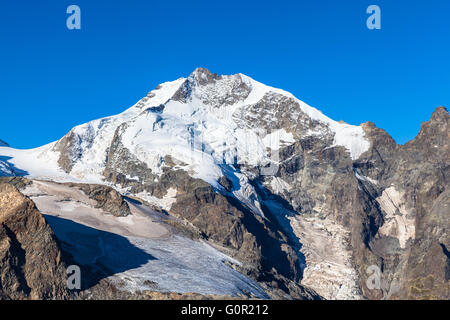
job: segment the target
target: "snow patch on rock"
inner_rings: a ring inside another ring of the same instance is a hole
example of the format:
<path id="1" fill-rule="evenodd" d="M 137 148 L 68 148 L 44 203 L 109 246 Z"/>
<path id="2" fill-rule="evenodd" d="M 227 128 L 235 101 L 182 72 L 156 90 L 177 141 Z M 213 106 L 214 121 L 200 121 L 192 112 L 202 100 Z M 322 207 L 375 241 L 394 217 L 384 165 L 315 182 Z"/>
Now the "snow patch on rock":
<path id="1" fill-rule="evenodd" d="M 358 172 L 354 171 L 355 175 L 358 180 L 369 182 L 375 185 L 378 185 L 378 181 L 373 179 L 369 177 L 360 175 Z"/>
<path id="2" fill-rule="evenodd" d="M 406 208 L 404 198 L 403 200 L 404 195 L 395 189 L 395 187 L 391 186 L 383 191 L 382 195 L 376 199 L 385 214 L 385 222 L 378 231 L 380 235 L 390 236 L 398 239 L 400 243 L 400 248 L 405 248 L 406 244 L 409 239 L 415 239 L 415 221 L 414 217 L 410 216 Z"/>
<path id="3" fill-rule="evenodd" d="M 146 201 L 151 204 L 156 206 L 169 212 L 172 206 L 176 201 L 177 190 L 171 187 L 167 191 L 166 195 L 162 198 L 161 199 L 153 196 L 148 193 L 144 192 L 138 193 L 136 196 Z"/>
<path id="4" fill-rule="evenodd" d="M 289 218 L 294 231 L 302 244 L 301 252 L 305 255 L 306 267 L 303 272 L 302 284 L 313 289 L 319 294 L 327 299 L 340 299 L 347 300 L 362 299 L 362 295 L 359 288 L 359 278 L 357 272 L 352 264 L 352 251 L 346 246 L 349 242 L 349 232 L 330 218 L 320 218 L 316 216 L 310 216 L 302 215 Z"/>
<path id="5" fill-rule="evenodd" d="M 287 191 L 289 192 L 292 188 L 292 186 L 288 183 L 282 179 L 278 177 L 272 177 L 271 181 L 270 182 L 271 191 L 278 195 L 281 195 L 285 192 L 283 191 Z"/>

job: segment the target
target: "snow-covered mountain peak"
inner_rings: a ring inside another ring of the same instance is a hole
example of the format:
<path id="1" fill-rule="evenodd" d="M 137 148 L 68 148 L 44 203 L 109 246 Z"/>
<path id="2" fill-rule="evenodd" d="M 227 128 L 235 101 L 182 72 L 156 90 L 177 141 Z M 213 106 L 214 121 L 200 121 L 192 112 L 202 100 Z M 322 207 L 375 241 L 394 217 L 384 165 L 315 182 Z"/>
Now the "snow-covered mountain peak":
<path id="1" fill-rule="evenodd" d="M 223 166 L 246 165 L 260 167 L 271 163 L 269 152 L 294 143 L 310 135 L 315 135 L 327 142 L 329 147 L 344 146 L 349 151 L 352 158 L 356 158 L 370 147 L 361 127 L 342 124 L 330 119 L 314 108 L 297 99 L 288 92 L 265 85 L 243 74 L 227 75 L 217 75 L 203 68 L 198 68 L 186 78 L 180 78 L 174 81 L 162 83 L 134 105 L 120 114 L 92 121 L 74 128 L 60 140 L 43 149 L 37 149 L 33 154 L 39 153 L 39 158 L 52 160 L 51 166 L 59 173 L 61 169 L 77 179 L 101 181 L 105 178 L 105 167 L 114 166 L 116 171 L 120 171 L 117 167 L 127 161 L 143 163 L 154 176 L 162 174 L 168 157 L 185 165 L 182 169 L 214 185 L 223 174 Z M 127 171 L 122 174 L 132 177 L 132 169 Z M 14 152 L 8 151 L 12 156 L 11 164 L 15 161 Z M 30 167 L 31 173 L 37 171 Z"/>
<path id="2" fill-rule="evenodd" d="M 197 68 L 185 81 L 171 99 L 182 103 L 199 102 L 205 105 L 219 107 L 233 105 L 246 99 L 252 90 L 252 85 L 250 79 L 239 74 L 231 75 L 219 75 L 212 73 L 208 70 L 203 68 Z"/>

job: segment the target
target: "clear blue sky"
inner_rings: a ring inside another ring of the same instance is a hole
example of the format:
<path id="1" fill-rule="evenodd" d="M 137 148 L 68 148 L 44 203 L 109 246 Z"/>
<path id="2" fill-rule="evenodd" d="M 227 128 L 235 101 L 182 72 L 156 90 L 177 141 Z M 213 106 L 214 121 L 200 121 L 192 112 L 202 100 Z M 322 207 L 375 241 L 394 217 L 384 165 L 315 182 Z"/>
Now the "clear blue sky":
<path id="1" fill-rule="evenodd" d="M 98 118 L 118 113 L 131 106 L 159 83 L 188 75 L 199 65 L 219 74 L 244 73 L 263 83 L 285 89 L 334 119 L 356 124 L 370 120 L 386 130 L 400 143 L 405 143 L 418 133 L 421 121 L 426 121 L 437 106 L 450 104 L 450 0 L 369 0 L 322 0 L 222 1 L 82 0 L 24 1 L 2 0 L 0 4 L 0 138 L 19 148 L 36 147 L 58 139 L 74 126 Z M 66 8 L 73 3 L 81 7 L 82 31 L 71 31 L 66 28 Z M 382 30 L 366 29 L 366 8 L 372 4 L 380 5 L 382 14 Z"/>

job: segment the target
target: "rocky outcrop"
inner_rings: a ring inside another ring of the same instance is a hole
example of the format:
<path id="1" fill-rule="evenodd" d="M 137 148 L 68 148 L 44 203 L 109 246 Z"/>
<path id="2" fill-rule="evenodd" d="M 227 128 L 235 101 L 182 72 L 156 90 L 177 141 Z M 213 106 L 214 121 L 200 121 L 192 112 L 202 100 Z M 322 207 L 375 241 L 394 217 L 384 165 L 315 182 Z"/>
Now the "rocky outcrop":
<path id="1" fill-rule="evenodd" d="M 108 150 L 107 160 L 103 174 L 106 180 L 111 182 L 116 185 L 120 185 L 128 187 L 132 187 L 132 192 L 137 193 L 141 192 L 145 189 L 148 189 L 148 185 L 154 185 L 158 178 L 153 174 L 151 169 L 134 155 L 125 147 L 123 145 L 121 141 L 121 135 L 126 128 L 126 124 L 122 124 L 116 129 L 110 146 Z M 133 179 L 138 176 L 138 179 Z"/>
<path id="2" fill-rule="evenodd" d="M 412 238 L 401 283 L 402 289 L 399 294 L 400 298 L 441 299 L 450 297 L 450 285 L 449 278 L 450 258 L 448 252 L 450 244 L 450 222 L 449 215 L 450 200 L 449 196 L 450 158 L 450 116 L 445 108 L 440 107 L 433 114 L 430 121 L 423 123 L 419 135 L 412 141 L 404 146 L 401 156 L 402 166 L 401 175 L 395 177 L 401 184 L 401 188 L 405 194 L 405 208 L 410 209 L 408 213 L 415 217 L 415 233 Z"/>
<path id="3" fill-rule="evenodd" d="M 55 236 L 43 217 L 36 208 L 33 202 L 24 196 L 13 186 L 9 184 L 0 184 L 0 299 L 65 299 L 70 297 L 66 283 L 66 266 L 60 246 Z"/>
<path id="4" fill-rule="evenodd" d="M 193 94 L 205 104 L 210 105 L 217 108 L 223 106 L 232 105 L 239 101 L 243 101 L 250 94 L 251 88 L 241 75 L 220 76 L 204 68 L 197 68 L 185 81 L 172 97 L 172 100 L 184 103 L 188 102 L 193 98 Z M 195 89 L 200 88 L 200 90 Z"/>
<path id="5" fill-rule="evenodd" d="M 67 186 L 78 189 L 84 192 L 88 197 L 96 202 L 95 208 L 101 208 L 105 212 L 117 217 L 123 217 L 127 216 L 131 214 L 129 206 L 121 194 L 111 187 L 100 185 L 88 184 L 66 183 Z"/>
<path id="6" fill-rule="evenodd" d="M 78 126 L 73 129 L 54 145 L 53 149 L 55 152 L 59 152 L 58 164 L 66 173 L 70 173 L 77 161 L 81 158 L 83 154 L 83 150 L 92 144 L 94 137 L 94 131 L 91 125 L 88 125 L 84 130 L 79 130 Z"/>
<path id="7" fill-rule="evenodd" d="M 10 176 L 6 176 L 4 177 L 0 177 L 0 182 L 1 184 L 6 183 L 10 184 L 17 188 L 18 190 L 22 190 L 24 188 L 28 185 L 32 184 L 32 181 L 29 179 L 22 177 Z"/>
<path id="8" fill-rule="evenodd" d="M 75 162 L 81 155 L 81 150 L 77 147 L 81 142 L 80 138 L 72 131 L 61 139 L 55 146 L 55 151 L 60 152 L 60 156 L 58 160 L 59 165 L 65 172 L 70 173 L 73 167 Z"/>
<path id="9" fill-rule="evenodd" d="M 450 262 L 447 251 L 449 238 L 448 230 L 450 226 L 448 189 L 449 165 L 449 122 L 450 118 L 446 109 L 440 106 L 433 114 L 430 120 L 424 123 L 417 137 L 403 146 L 396 145 L 386 133 L 370 124 L 365 129 L 372 143 L 372 149 L 355 163 L 355 168 L 365 179 L 359 180 L 369 198 L 376 199 L 373 208 L 382 219 L 382 223 L 373 223 L 366 230 L 368 236 L 365 248 L 354 254 L 360 266 L 362 286 L 366 296 L 374 298 L 448 299 L 450 295 L 449 288 L 448 268 Z M 369 290 L 365 285 L 365 269 L 371 264 L 380 266 L 383 286 L 380 290 Z"/>

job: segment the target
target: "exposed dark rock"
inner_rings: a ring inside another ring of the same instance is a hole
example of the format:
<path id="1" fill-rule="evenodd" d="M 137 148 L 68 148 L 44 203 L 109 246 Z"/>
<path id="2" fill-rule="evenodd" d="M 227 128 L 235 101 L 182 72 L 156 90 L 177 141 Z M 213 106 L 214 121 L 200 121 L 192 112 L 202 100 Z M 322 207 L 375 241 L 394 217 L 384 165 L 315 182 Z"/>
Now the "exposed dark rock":
<path id="1" fill-rule="evenodd" d="M 22 177 L 0 177 L 0 183 L 7 183 L 12 185 L 18 189 L 21 190 L 25 188 L 27 186 L 33 183 L 32 182 L 32 181 L 26 178 Z"/>
<path id="2" fill-rule="evenodd" d="M 147 166 L 136 158 L 128 149 L 123 146 L 120 139 L 123 131 L 126 127 L 125 123 L 116 129 L 115 134 L 110 147 L 109 148 L 104 175 L 107 181 L 109 181 L 117 185 L 128 186 L 132 187 L 134 193 L 138 193 L 144 190 L 143 184 L 148 184 L 153 183 L 157 178 Z M 138 180 L 129 179 L 132 177 L 137 177 L 140 179 Z"/>
<path id="3" fill-rule="evenodd" d="M 13 186 L 9 184 L 0 184 L 0 299 L 66 299 L 70 297 L 66 282 L 66 265 L 64 261 L 64 257 L 57 239 L 43 217 L 36 208 L 33 202 L 24 196 Z"/>
<path id="4" fill-rule="evenodd" d="M 85 184 L 67 183 L 65 184 L 69 186 L 77 188 L 77 189 L 81 190 L 92 199 L 97 202 L 96 208 L 101 208 L 106 212 L 118 217 L 122 217 L 130 215 L 131 213 L 130 209 L 127 203 L 121 194 L 114 189 L 110 187 L 102 185 Z"/>
<path id="5" fill-rule="evenodd" d="M 231 181 L 225 176 L 222 176 L 219 180 L 219 184 L 223 187 L 229 192 L 231 192 L 233 187 L 233 185 Z"/>
<path id="6" fill-rule="evenodd" d="M 365 268 L 376 260 L 383 265 L 383 277 L 389 283 L 382 296 L 391 298 L 414 299 L 446 299 L 450 298 L 449 283 L 446 277 L 449 261 L 443 248 L 447 248 L 450 240 L 448 232 L 450 221 L 448 217 L 450 203 L 448 186 L 450 150 L 449 145 L 449 115 L 445 108 L 439 107 L 433 114 L 430 121 L 423 123 L 420 132 L 416 138 L 402 146 L 396 145 L 386 133 L 370 124 L 363 126 L 372 144 L 372 148 L 355 163 L 355 167 L 362 174 L 378 181 L 377 186 L 371 190 L 366 189 L 367 197 L 377 198 L 387 187 L 393 186 L 404 194 L 405 207 L 410 217 L 414 219 L 415 232 L 413 240 L 408 242 L 405 249 L 397 250 L 391 245 L 381 245 L 380 240 L 376 240 L 368 227 L 365 228 L 373 242 L 371 249 L 367 247 L 354 254 L 359 264 L 364 292 L 370 298 L 381 298 L 365 287 Z M 372 205 L 373 210 L 377 211 L 384 216 L 384 212 Z"/>
<path id="7" fill-rule="evenodd" d="M 54 148 L 54 150 L 60 152 L 60 156 L 58 160 L 59 165 L 66 173 L 70 173 L 77 160 L 82 156 L 82 151 L 80 146 L 82 141 L 82 138 L 72 130 L 57 143 Z"/>

